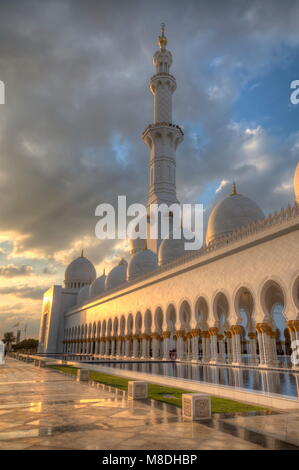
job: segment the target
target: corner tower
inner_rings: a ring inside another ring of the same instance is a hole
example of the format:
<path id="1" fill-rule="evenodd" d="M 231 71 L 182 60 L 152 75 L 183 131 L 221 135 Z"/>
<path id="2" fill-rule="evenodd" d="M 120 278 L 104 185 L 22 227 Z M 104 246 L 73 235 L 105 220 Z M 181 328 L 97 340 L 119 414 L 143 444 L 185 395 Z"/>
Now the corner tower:
<path id="1" fill-rule="evenodd" d="M 173 124 L 172 119 L 172 96 L 176 88 L 176 80 L 174 76 L 170 74 L 170 68 L 172 64 L 172 55 L 170 51 L 166 49 L 167 41 L 165 34 L 165 25 L 161 24 L 161 33 L 158 39 L 159 50 L 154 53 L 153 60 L 153 64 L 156 69 L 156 73 L 150 78 L 149 87 L 154 99 L 153 108 L 153 123 L 148 125 L 144 131 L 142 137 L 145 144 L 149 147 L 150 153 L 150 183 L 147 204 L 149 212 L 150 204 L 167 204 L 178 203 L 176 192 L 176 150 L 178 146 L 182 141 L 184 136 L 182 129 L 177 125 Z M 157 254 L 160 242 L 161 241 L 148 239 L 148 247 Z"/>

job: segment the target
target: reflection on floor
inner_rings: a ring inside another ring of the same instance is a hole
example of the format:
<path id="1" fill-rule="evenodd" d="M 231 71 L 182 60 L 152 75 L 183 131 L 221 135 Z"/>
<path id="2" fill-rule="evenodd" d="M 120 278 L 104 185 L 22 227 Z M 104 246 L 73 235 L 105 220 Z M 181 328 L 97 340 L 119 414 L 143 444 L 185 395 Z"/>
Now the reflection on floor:
<path id="1" fill-rule="evenodd" d="M 179 409 L 150 400 L 133 402 L 127 401 L 125 397 L 113 394 L 74 381 L 70 378 L 48 369 L 39 369 L 31 365 L 8 359 L 6 366 L 0 368 L 0 449 L 165 449 L 252 449 L 273 448 L 293 448 L 299 444 L 299 430 L 295 428 L 299 418 L 299 414 L 281 414 L 270 416 L 245 417 L 239 416 L 230 419 L 214 418 L 204 423 L 182 422 Z M 270 440 L 260 433 L 262 428 L 273 436 Z M 226 424 L 234 422 L 233 429 Z M 293 445 L 287 444 L 288 439 Z M 247 428 L 253 430 L 244 432 Z"/>

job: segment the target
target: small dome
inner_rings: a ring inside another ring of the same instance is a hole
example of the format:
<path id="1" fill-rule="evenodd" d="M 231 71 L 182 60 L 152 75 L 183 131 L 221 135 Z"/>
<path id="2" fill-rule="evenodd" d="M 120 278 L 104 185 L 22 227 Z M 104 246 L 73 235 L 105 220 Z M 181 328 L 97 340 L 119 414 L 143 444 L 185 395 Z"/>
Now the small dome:
<path id="1" fill-rule="evenodd" d="M 299 204 L 299 162 L 296 167 L 296 168 L 294 176 L 294 185 L 295 199 L 298 204 Z"/>
<path id="2" fill-rule="evenodd" d="M 66 269 L 65 274 L 65 281 L 66 287 L 71 287 L 71 283 L 76 283 L 89 284 L 96 279 L 96 271 L 93 264 L 85 257 L 84 258 L 83 253 L 77 258 L 70 263 Z"/>
<path id="3" fill-rule="evenodd" d="M 80 289 L 78 293 L 77 300 L 77 304 L 81 304 L 86 300 L 89 298 L 89 285 L 86 285 Z"/>
<path id="4" fill-rule="evenodd" d="M 206 240 L 207 245 L 219 237 L 226 235 L 244 226 L 246 226 L 260 219 L 264 218 L 264 214 L 257 204 L 252 200 L 236 192 L 235 184 L 233 187 L 232 193 L 217 204 L 213 209 L 209 217 L 207 229 Z"/>
<path id="5" fill-rule="evenodd" d="M 131 226 L 128 230 L 128 235 L 130 247 L 130 254 L 132 255 L 145 249 L 146 249 L 146 239 L 147 221 L 147 217 L 142 217 L 140 221 L 134 226 Z M 144 230 L 143 237 L 145 238 L 135 238 L 133 237 L 137 235 L 141 235 Z"/>
<path id="6" fill-rule="evenodd" d="M 129 281 L 139 276 L 147 273 L 156 269 L 158 265 L 157 255 L 150 250 L 146 249 L 133 255 L 130 260 L 128 266 L 127 275 Z"/>
<path id="7" fill-rule="evenodd" d="M 130 254 L 132 255 L 139 252 L 144 251 L 142 250 L 146 249 L 146 240 L 139 238 L 135 239 L 130 239 L 129 244 L 130 242 Z"/>
<path id="8" fill-rule="evenodd" d="M 170 232 L 169 239 L 164 239 L 161 244 L 159 250 L 158 257 L 159 255 L 159 264 L 160 266 L 172 261 L 185 255 L 191 251 L 185 249 L 185 243 L 192 242 L 196 239 L 188 230 L 188 239 L 184 236 L 184 232 L 186 235 L 186 227 L 182 234 L 180 239 L 173 238 L 172 232 L 171 234 Z"/>
<path id="9" fill-rule="evenodd" d="M 90 297 L 94 297 L 94 296 L 102 294 L 105 290 L 105 288 L 106 276 L 104 272 L 103 274 L 93 281 L 89 288 L 89 293 Z"/>
<path id="10" fill-rule="evenodd" d="M 119 264 L 112 269 L 108 274 L 106 278 L 105 286 L 107 290 L 115 288 L 120 285 L 126 282 L 127 274 L 127 267 L 128 263 L 123 259 L 122 259 Z"/>

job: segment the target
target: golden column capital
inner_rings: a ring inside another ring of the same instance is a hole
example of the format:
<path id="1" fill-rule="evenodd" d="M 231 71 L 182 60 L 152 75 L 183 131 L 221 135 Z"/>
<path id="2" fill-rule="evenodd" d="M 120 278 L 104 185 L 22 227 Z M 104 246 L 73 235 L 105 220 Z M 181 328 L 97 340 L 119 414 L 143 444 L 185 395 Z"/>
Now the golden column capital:
<path id="1" fill-rule="evenodd" d="M 182 337 L 183 339 L 185 335 L 185 331 L 183 330 L 177 330 L 176 333 L 176 337 L 178 338 Z"/>
<path id="2" fill-rule="evenodd" d="M 270 333 L 272 330 L 269 324 L 265 323 L 257 323 L 255 327 L 256 329 L 259 333 L 263 333 L 270 334 Z"/>
<path id="3" fill-rule="evenodd" d="M 197 328 L 198 329 L 193 329 L 192 328 L 191 333 L 193 337 L 200 336 L 201 336 L 201 329 Z"/>
<path id="4" fill-rule="evenodd" d="M 248 337 L 252 340 L 256 339 L 256 333 L 254 332 L 249 332 L 248 335 Z"/>
<path id="5" fill-rule="evenodd" d="M 152 334 L 152 339 L 161 340 L 161 338 L 160 334 L 155 332 L 155 333 Z"/>
<path id="6" fill-rule="evenodd" d="M 230 329 L 233 335 L 241 335 L 242 331 L 242 329 L 240 325 L 232 325 Z"/>
<path id="7" fill-rule="evenodd" d="M 202 337 L 205 338 L 209 338 L 210 336 L 210 332 L 208 331 L 202 331 L 201 334 Z"/>
<path id="8" fill-rule="evenodd" d="M 216 327 L 210 327 L 209 330 L 211 336 L 217 336 L 219 329 Z"/>
<path id="9" fill-rule="evenodd" d="M 169 331 L 164 332 L 162 334 L 163 338 L 168 339 L 170 338 L 171 334 L 171 332 Z"/>

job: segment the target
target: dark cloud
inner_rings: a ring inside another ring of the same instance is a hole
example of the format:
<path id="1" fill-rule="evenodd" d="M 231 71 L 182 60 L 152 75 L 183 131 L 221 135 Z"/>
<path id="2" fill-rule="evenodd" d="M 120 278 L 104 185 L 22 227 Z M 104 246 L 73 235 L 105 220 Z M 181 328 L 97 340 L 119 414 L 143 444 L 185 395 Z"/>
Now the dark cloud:
<path id="1" fill-rule="evenodd" d="M 152 97 L 147 90 L 147 81 L 154 71 L 151 62 L 160 21 L 166 21 L 169 47 L 175 57 L 172 71 L 177 77 L 178 89 L 174 97 L 174 120 L 185 127 L 187 137 L 177 152 L 177 179 L 179 196 L 182 201 L 198 200 L 210 182 L 237 177 L 242 193 L 253 196 L 266 212 L 289 202 L 291 192 L 277 192 L 273 190 L 290 177 L 298 156 L 293 150 L 298 136 L 291 136 L 284 141 L 265 134 L 260 135 L 257 153 L 268 156 L 269 164 L 263 169 L 258 168 L 254 152 L 244 151 L 244 128 L 231 126 L 231 109 L 244 84 L 281 57 L 276 53 L 281 43 L 297 45 L 299 40 L 298 23 L 299 4 L 295 1 L 190 1 L 186 2 L 172 1 L 62 1 L 40 2 L 31 0 L 24 2 L 0 2 L 0 78 L 6 83 L 6 105 L 1 108 L 0 123 L 1 175 L 0 230 L 14 230 L 28 235 L 20 247 L 20 251 L 33 248 L 42 250 L 49 257 L 85 235 L 93 237 L 95 224 L 94 209 L 101 202 L 116 202 L 116 195 L 127 194 L 129 202 L 144 202 L 148 185 L 148 152 L 140 138 L 141 132 L 151 120 Z M 98 253 L 93 246 L 93 261 L 98 262 L 107 254 L 106 248 L 114 243 L 98 243 Z M 120 142 L 126 154 L 120 155 L 114 143 Z M 257 138 L 247 135 L 248 140 Z"/>
<path id="2" fill-rule="evenodd" d="M 45 268 L 44 266 L 43 273 L 43 274 L 47 274 L 52 275 L 56 273 L 57 271 L 57 269 L 55 267 L 51 266 L 46 266 Z"/>
<path id="3" fill-rule="evenodd" d="M 0 287 L 0 294 L 12 294 L 20 298 L 37 300 L 42 299 L 43 295 L 47 289 L 46 287 L 34 287 L 28 286 L 24 285 L 26 286 L 12 286 Z"/>
<path id="4" fill-rule="evenodd" d="M 0 277 L 9 277 L 7 278 L 22 276 L 29 276 L 33 274 L 33 270 L 32 266 L 27 265 L 23 265 L 17 266 L 13 264 L 11 264 L 4 266 L 0 266 Z"/>

